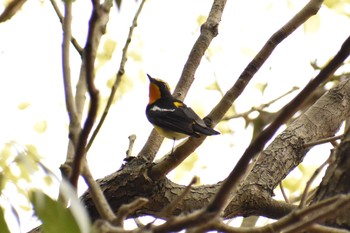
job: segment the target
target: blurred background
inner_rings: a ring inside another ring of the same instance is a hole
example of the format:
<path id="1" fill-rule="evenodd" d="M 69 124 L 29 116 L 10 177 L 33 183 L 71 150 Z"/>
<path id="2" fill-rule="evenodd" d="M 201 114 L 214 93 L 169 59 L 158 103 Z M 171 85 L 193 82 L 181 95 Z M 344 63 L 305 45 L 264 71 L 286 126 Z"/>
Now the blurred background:
<path id="1" fill-rule="evenodd" d="M 28 154 L 39 160 L 59 178 L 59 166 L 64 163 L 67 150 L 69 121 L 65 105 L 61 63 L 62 27 L 50 1 L 34 0 L 26 2 L 13 18 L 0 24 L 0 96 L 2 107 L 0 126 L 0 171 L 9 182 L 1 182 L 3 196 L 0 201 L 4 209 L 6 218 L 13 222 L 13 232 L 29 230 L 38 223 L 31 217 L 30 204 L 25 197 L 25 190 L 36 186 L 46 190 L 53 198 L 58 196 L 58 181 L 53 178 L 47 178 L 45 173 L 27 160 Z M 148 102 L 148 83 L 146 73 L 169 82 L 171 89 L 175 87 L 191 49 L 200 32 L 200 25 L 205 21 L 213 1 L 187 0 L 148 0 L 144 6 L 130 44 L 124 76 L 106 120 L 87 156 L 94 178 L 101 178 L 119 169 L 126 155 L 129 143 L 128 136 L 134 133 L 137 137 L 132 155 L 136 156 L 146 141 L 152 128 L 145 115 L 145 109 Z M 202 117 L 206 116 L 236 80 L 240 74 L 273 33 L 283 25 L 303 7 L 305 0 L 250 0 L 240 1 L 228 1 L 219 29 L 219 34 L 213 41 L 205 55 L 195 75 L 195 80 L 184 102 L 191 107 Z M 235 103 L 227 116 L 234 116 L 271 101 L 289 92 L 295 87 L 302 88 L 337 51 L 350 32 L 350 0 L 334 1 L 326 1 L 320 11 L 280 44 Z M 259 111 L 251 111 L 243 117 L 233 118 L 222 122 L 215 128 L 223 134 L 213 137 L 208 137 L 201 147 L 168 176 L 175 182 L 188 185 L 193 176 L 198 176 L 201 184 L 217 183 L 228 175 L 252 138 L 254 127 L 253 120 L 259 117 Z M 120 64 L 121 54 L 134 15 L 140 3 L 139 1 L 122 1 L 120 9 L 112 8 L 107 31 L 100 44 L 96 64 L 96 85 L 101 94 L 100 113 L 103 111 Z M 288 195 L 299 195 L 310 175 L 329 155 L 330 145 L 322 145 L 312 150 L 303 163 L 284 181 Z M 72 34 L 84 48 L 91 9 L 90 1 L 74 1 L 73 6 L 73 17 Z M 71 46 L 71 67 L 73 92 L 79 76 L 81 57 Z M 298 93 L 294 91 L 270 105 L 265 111 L 276 112 Z M 158 158 L 171 150 L 172 142 L 166 138 L 158 154 Z M 349 64 L 339 69 L 338 74 L 349 72 Z M 10 1 L 0 0 L 0 13 Z M 79 185 L 79 194 L 83 193 L 86 188 L 82 180 Z M 57 1 L 58 5 L 63 13 L 62 1 Z M 281 198 L 277 189 L 277 198 Z M 19 167 L 18 161 L 24 162 Z"/>

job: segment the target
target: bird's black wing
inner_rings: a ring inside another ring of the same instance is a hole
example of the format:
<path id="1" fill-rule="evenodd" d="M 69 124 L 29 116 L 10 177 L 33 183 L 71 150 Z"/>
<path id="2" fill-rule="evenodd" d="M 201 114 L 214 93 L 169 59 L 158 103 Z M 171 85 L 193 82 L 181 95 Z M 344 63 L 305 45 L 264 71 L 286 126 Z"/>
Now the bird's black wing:
<path id="1" fill-rule="evenodd" d="M 192 126 L 193 126 L 194 119 L 189 114 L 184 111 L 187 107 L 180 107 L 160 108 L 155 105 L 149 107 L 147 116 L 150 122 L 155 125 L 163 128 L 192 136 L 200 136 L 195 133 Z"/>
<path id="2" fill-rule="evenodd" d="M 170 130 L 185 134 L 192 136 L 199 137 L 199 134 L 210 135 L 215 135 L 220 133 L 216 131 L 207 126 L 205 123 L 193 110 L 182 103 L 181 107 L 174 107 L 160 108 L 156 105 L 149 107 L 147 116 L 151 123 L 157 126 Z"/>
<path id="3" fill-rule="evenodd" d="M 190 108 L 188 107 L 184 107 L 186 108 L 183 108 L 184 113 L 190 118 L 193 119 L 193 123 L 192 127 L 195 132 L 198 133 L 206 135 L 215 135 L 220 134 L 220 133 L 211 128 L 207 126 L 203 120 Z"/>

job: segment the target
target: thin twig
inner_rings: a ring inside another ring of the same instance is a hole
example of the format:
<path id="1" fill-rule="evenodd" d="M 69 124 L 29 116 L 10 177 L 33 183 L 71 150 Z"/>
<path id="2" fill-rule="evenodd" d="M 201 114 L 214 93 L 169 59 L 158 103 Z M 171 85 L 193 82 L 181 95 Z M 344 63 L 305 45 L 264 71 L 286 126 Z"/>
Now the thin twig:
<path id="1" fill-rule="evenodd" d="M 81 56 L 82 56 L 83 49 L 79 45 L 73 37 L 71 31 L 71 26 L 72 16 L 70 11 L 72 11 L 72 1 L 69 1 L 70 6 L 68 7 L 69 12 L 67 12 L 66 5 L 67 4 L 65 1 L 65 12 L 66 16 L 64 18 L 61 13 L 55 1 L 56 0 L 50 0 L 51 3 L 62 25 L 64 36 L 64 41 L 62 47 L 62 58 L 64 85 L 66 104 L 67 111 L 69 115 L 70 119 L 69 124 L 69 138 L 70 140 L 68 144 L 66 163 L 61 165 L 60 169 L 63 177 L 69 178 L 71 174 L 72 170 L 71 166 L 73 162 L 74 157 L 75 149 L 81 130 L 81 126 L 82 110 L 84 106 L 85 100 L 86 87 L 85 78 L 85 71 L 81 71 L 79 80 L 77 86 L 77 92 L 74 100 L 73 94 L 70 74 L 69 53 L 70 48 L 69 39 Z M 82 69 L 84 69 L 84 63 L 82 63 Z M 82 79 L 85 84 L 81 85 Z"/>
<path id="2" fill-rule="evenodd" d="M 92 228 L 92 232 L 117 233 L 134 233 L 139 232 L 141 231 L 133 230 L 126 230 L 120 227 L 113 226 L 110 222 L 104 220 L 98 219 L 93 224 Z"/>
<path id="3" fill-rule="evenodd" d="M 87 151 L 89 150 L 93 142 L 104 122 L 104 121 L 113 102 L 114 97 L 123 76 L 125 72 L 125 66 L 127 59 L 127 52 L 130 44 L 134 29 L 136 28 L 138 18 L 142 10 L 143 6 L 146 1 L 147 0 L 143 0 L 140 5 L 135 15 L 131 26 L 129 32 L 127 39 L 122 52 L 122 56 L 120 65 L 119 70 L 116 75 L 116 78 L 114 83 L 111 89 L 111 92 L 109 98 L 108 98 L 106 106 L 100 119 L 87 145 Z"/>
<path id="4" fill-rule="evenodd" d="M 343 229 L 342 229 L 331 227 L 326 226 L 322 225 L 314 224 L 309 228 L 308 228 L 307 232 L 310 233 L 350 233 L 350 231 Z"/>
<path id="5" fill-rule="evenodd" d="M 127 158 L 132 156 L 132 151 L 134 144 L 134 143 L 136 139 L 136 135 L 134 134 L 133 134 L 128 137 L 129 141 L 129 146 L 127 151 L 126 152 L 126 156 Z"/>
<path id="6" fill-rule="evenodd" d="M 113 222 L 116 218 L 101 189 L 99 185 L 95 180 L 92 175 L 88 166 L 86 159 L 84 159 L 83 164 L 82 176 L 84 179 L 89 188 L 90 193 L 95 205 L 98 212 L 102 219 L 104 219 L 110 222 Z"/>
<path id="7" fill-rule="evenodd" d="M 150 230 L 154 233 L 163 233 L 174 232 L 178 232 L 184 229 L 185 229 L 201 224 L 203 224 L 203 222 L 207 222 L 212 220 L 215 216 L 211 213 L 200 211 L 198 211 L 191 214 L 183 216 L 179 216 L 158 226 L 153 225 Z"/>
<path id="8" fill-rule="evenodd" d="M 286 203 L 290 203 L 288 198 L 285 192 L 282 182 L 279 183 L 281 184 L 279 184 L 282 195 Z"/>
<path id="9" fill-rule="evenodd" d="M 342 139 L 344 135 L 344 134 L 336 136 L 326 138 L 312 142 L 306 143 L 302 146 L 305 148 L 311 147 L 313 146 L 326 143 L 335 141 L 336 140 Z"/>
<path id="10" fill-rule="evenodd" d="M 138 217 L 137 217 L 133 218 L 133 219 L 135 223 L 138 228 L 142 228 L 145 227 L 145 226 Z"/>
<path id="11" fill-rule="evenodd" d="M 63 27 L 63 24 L 64 18 L 59 9 L 55 0 L 50 0 L 51 3 L 55 12 L 58 17 L 60 22 L 61 22 L 61 23 Z M 70 40 L 72 44 L 75 48 L 77 52 L 78 52 L 81 57 L 83 53 L 83 49 L 79 44 L 76 39 L 72 36 L 71 36 Z"/>
<path id="12" fill-rule="evenodd" d="M 72 11 L 72 1 L 64 1 L 65 11 L 65 15 L 63 21 L 63 33 L 62 54 L 62 58 L 63 80 L 64 84 L 65 98 L 66 106 L 70 121 L 69 122 L 69 137 L 72 143 L 74 148 L 76 147 L 78 139 L 80 132 L 80 121 L 77 116 L 77 114 L 74 97 L 72 89 L 71 77 L 70 66 L 70 43 L 71 33 Z M 68 158 L 71 162 L 74 158 Z"/>
<path id="13" fill-rule="evenodd" d="M 293 88 L 286 93 L 285 93 L 278 97 L 266 103 L 262 104 L 261 105 L 257 107 L 253 107 L 249 110 L 245 112 L 237 114 L 236 114 L 232 116 L 223 117 L 222 120 L 223 121 L 225 121 L 230 120 L 235 118 L 246 117 L 250 114 L 255 111 L 261 112 L 262 111 L 266 108 L 270 106 L 282 98 L 286 96 L 299 89 L 299 87 L 293 87 Z"/>
<path id="14" fill-rule="evenodd" d="M 123 204 L 118 210 L 116 219 L 113 222 L 115 226 L 123 227 L 124 225 L 124 220 L 131 214 L 142 207 L 143 206 L 148 203 L 148 199 L 140 197 L 128 204 Z"/>
<path id="15" fill-rule="evenodd" d="M 62 23 L 63 28 L 63 32 L 62 55 L 62 62 L 63 76 L 66 104 L 67 109 L 70 119 L 71 123 L 72 122 L 76 121 L 73 119 L 76 118 L 76 113 L 74 100 L 74 96 L 72 90 L 71 82 L 70 61 L 70 45 L 69 43 L 71 36 L 72 10 L 72 1 L 66 1 L 65 3 L 64 1 L 65 11 L 65 16 Z"/>
<path id="16" fill-rule="evenodd" d="M 94 64 L 96 57 L 96 53 L 99 42 L 101 37 L 105 32 L 107 23 L 109 19 L 109 12 L 112 6 L 112 0 L 106 0 L 101 6 L 98 1 L 92 1 L 93 8 L 92 13 L 89 24 L 89 28 L 85 50 L 85 55 L 83 61 L 85 63 L 86 73 L 86 79 L 87 87 L 90 98 L 90 104 L 87 117 L 80 135 L 79 140 L 77 145 L 73 162 L 73 167 L 71 176 L 70 181 L 74 187 L 77 187 L 78 177 L 79 179 L 81 163 L 86 153 L 86 146 L 88 137 L 96 119 L 99 101 L 99 92 L 96 88 L 94 82 Z"/>
<path id="17" fill-rule="evenodd" d="M 305 206 L 307 198 L 311 185 L 321 171 L 329 162 L 331 160 L 333 151 L 332 150 L 331 154 L 327 160 L 317 168 L 313 174 L 307 182 L 306 186 L 305 187 L 300 201 L 299 208 L 301 208 Z"/>

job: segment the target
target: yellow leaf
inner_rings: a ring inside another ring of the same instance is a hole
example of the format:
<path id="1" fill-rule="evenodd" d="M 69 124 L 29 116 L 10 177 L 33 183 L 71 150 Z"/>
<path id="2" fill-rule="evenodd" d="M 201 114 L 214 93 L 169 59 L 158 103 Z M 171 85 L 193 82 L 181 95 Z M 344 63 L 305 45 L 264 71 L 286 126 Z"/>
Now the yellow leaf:
<path id="1" fill-rule="evenodd" d="M 38 133 L 44 133 L 46 131 L 47 127 L 47 121 L 43 120 L 44 121 L 40 121 L 34 124 L 34 130 Z"/>
<path id="2" fill-rule="evenodd" d="M 29 105 L 30 107 L 30 103 L 26 102 L 22 102 L 24 103 L 20 103 L 18 106 L 18 109 L 23 110 L 27 108 Z"/>
<path id="3" fill-rule="evenodd" d="M 45 184 L 48 186 L 52 185 L 53 183 L 53 181 L 51 177 L 49 176 L 45 176 L 44 179 Z"/>
<path id="4" fill-rule="evenodd" d="M 114 41 L 110 39 L 106 39 L 105 43 L 103 45 L 103 57 L 108 60 L 111 58 L 114 51 L 116 47 L 117 43 Z"/>
<path id="5" fill-rule="evenodd" d="M 320 16 L 318 15 L 314 15 L 314 16 L 309 19 L 309 20 L 304 23 L 304 29 L 305 33 L 312 33 L 312 34 L 317 32 L 319 30 L 320 26 Z"/>
<path id="6" fill-rule="evenodd" d="M 108 88 L 112 88 L 115 82 L 116 77 L 114 75 L 112 78 L 108 79 L 106 84 Z"/>
<path id="7" fill-rule="evenodd" d="M 12 145 L 11 143 L 7 143 L 3 146 L 5 147 L 1 150 L 0 155 L 1 160 L 0 161 L 4 161 L 6 164 L 6 160 L 12 155 L 11 149 L 12 151 Z M 0 165 L 1 167 L 3 164 Z"/>
<path id="8" fill-rule="evenodd" d="M 137 62 L 141 62 L 143 57 L 142 57 L 140 53 L 135 51 L 131 51 L 129 52 L 128 53 L 128 57 L 133 59 L 133 60 Z"/>
<path id="9" fill-rule="evenodd" d="M 201 15 L 197 17 L 197 22 L 200 26 L 201 25 L 206 21 L 207 17 L 208 16 L 202 15 Z"/>

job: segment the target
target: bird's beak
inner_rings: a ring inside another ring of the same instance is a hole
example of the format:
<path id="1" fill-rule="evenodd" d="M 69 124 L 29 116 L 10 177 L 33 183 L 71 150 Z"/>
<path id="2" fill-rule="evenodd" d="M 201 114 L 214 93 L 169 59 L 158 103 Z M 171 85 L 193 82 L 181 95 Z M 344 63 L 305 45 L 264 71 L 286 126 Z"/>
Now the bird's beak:
<path id="1" fill-rule="evenodd" d="M 154 77 L 153 79 L 148 73 L 147 76 L 150 82 L 154 81 Z"/>

